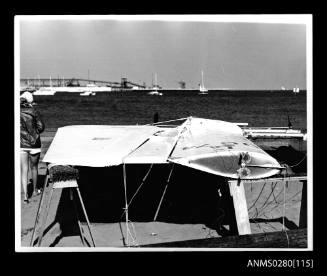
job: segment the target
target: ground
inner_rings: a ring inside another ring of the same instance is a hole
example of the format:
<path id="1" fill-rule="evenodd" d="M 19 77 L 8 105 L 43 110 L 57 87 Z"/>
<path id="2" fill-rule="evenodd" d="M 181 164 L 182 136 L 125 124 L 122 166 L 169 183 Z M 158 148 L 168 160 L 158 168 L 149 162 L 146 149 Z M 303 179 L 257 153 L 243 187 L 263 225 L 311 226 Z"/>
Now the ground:
<path id="1" fill-rule="evenodd" d="M 123 217 L 122 222 L 102 223 L 91 223 L 91 228 L 96 247 L 123 248 L 127 243 L 131 246 L 143 245 L 167 242 L 209 238 L 222 236 L 220 231 L 219 234 L 211 225 L 200 223 L 176 223 L 157 221 L 132 222 L 128 224 L 131 235 L 128 236 L 129 241 L 127 241 L 126 230 L 126 224 Z M 283 185 L 275 183 L 252 186 L 248 185 L 244 187 L 246 194 L 252 233 L 257 233 L 279 231 L 283 229 L 283 222 L 287 230 L 298 228 L 301 203 L 302 189 L 302 184 L 299 182 L 289 182 L 285 190 L 287 199 L 286 205 L 283 204 Z M 42 246 L 49 247 L 82 247 L 83 245 L 79 235 L 78 226 L 76 218 L 72 215 L 63 222 L 58 222 L 57 215 L 59 204 L 63 189 L 54 189 L 54 190 L 45 227 L 44 237 L 42 241 Z M 22 225 L 21 238 L 22 246 L 25 247 L 30 245 L 32 235 L 37 211 L 41 195 L 34 195 L 31 199 L 29 204 L 23 204 L 23 194 L 21 194 L 21 221 Z M 82 227 L 87 239 L 86 245 L 91 245 L 91 240 L 87 226 L 84 220 Z M 45 168 L 45 163 L 39 163 L 40 182 L 44 180 Z M 35 241 L 38 235 L 41 223 L 39 222 L 36 229 Z M 64 212 L 68 213 L 72 210 L 71 206 L 66 205 Z M 44 199 L 49 196 L 50 186 L 45 191 Z M 286 219 L 282 221 L 283 212 L 285 212 Z M 266 195 L 258 198 L 259 193 Z M 41 212 L 41 218 L 45 215 Z M 223 226 L 228 230 L 229 226 Z"/>

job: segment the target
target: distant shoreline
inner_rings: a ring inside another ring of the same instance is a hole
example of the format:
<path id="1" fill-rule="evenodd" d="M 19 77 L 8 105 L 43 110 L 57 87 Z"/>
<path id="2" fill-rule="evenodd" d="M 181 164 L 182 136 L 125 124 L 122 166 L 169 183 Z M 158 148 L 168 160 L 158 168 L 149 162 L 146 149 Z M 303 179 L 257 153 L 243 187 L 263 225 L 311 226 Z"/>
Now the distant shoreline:
<path id="1" fill-rule="evenodd" d="M 210 92 L 239 92 L 243 93 L 254 92 L 276 92 L 281 93 L 302 94 L 307 92 L 307 90 L 306 89 L 300 90 L 298 93 L 294 93 L 293 90 L 289 90 L 267 89 L 248 89 L 250 90 L 242 89 L 207 89 L 209 93 Z M 155 89 L 134 89 L 118 88 L 114 88 L 110 91 L 97 91 L 94 93 L 107 93 L 124 92 L 139 93 L 152 91 Z M 197 92 L 200 90 L 198 89 L 188 89 L 165 88 L 161 89 L 157 89 L 158 91 L 167 92 Z M 81 92 L 79 92 L 59 91 L 55 93 L 64 93 L 77 94 Z M 22 90 L 21 92 L 25 91 L 26 90 Z"/>

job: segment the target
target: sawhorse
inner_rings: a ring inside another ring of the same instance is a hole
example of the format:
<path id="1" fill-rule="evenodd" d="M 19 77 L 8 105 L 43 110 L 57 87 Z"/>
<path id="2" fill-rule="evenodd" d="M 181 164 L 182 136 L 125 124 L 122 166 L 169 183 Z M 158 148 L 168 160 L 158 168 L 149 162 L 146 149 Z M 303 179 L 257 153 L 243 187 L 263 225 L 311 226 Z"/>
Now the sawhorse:
<path id="1" fill-rule="evenodd" d="M 86 219 L 88 228 L 92 242 L 94 248 L 95 244 L 93 237 L 89 221 L 83 201 L 81 195 L 76 179 L 67 181 L 61 181 L 55 182 L 51 181 L 51 178 L 49 174 L 49 169 L 47 169 L 47 173 L 45 178 L 44 185 L 39 203 L 35 221 L 32 235 L 30 243 L 30 246 L 33 246 L 35 233 L 39 220 L 42 209 L 43 202 L 46 188 L 48 187 L 50 182 L 52 183 L 52 188 L 51 186 L 50 194 L 46 203 L 44 213 L 41 224 L 40 232 L 38 236 L 37 244 L 40 248 L 44 233 L 44 230 L 46 223 L 51 201 L 54 189 L 58 189 L 69 188 L 70 190 L 70 198 L 73 202 L 80 233 L 80 235 L 83 246 L 85 246 L 84 240 L 86 240 L 85 236 L 84 236 L 79 217 L 77 208 L 76 203 L 73 196 L 73 189 L 76 189 L 83 211 L 84 215 Z"/>
<path id="2" fill-rule="evenodd" d="M 235 216 L 237 224 L 238 234 L 243 235 L 251 234 L 251 229 L 250 224 L 247 204 L 244 186 L 251 183 L 253 184 L 265 182 L 267 183 L 272 182 L 278 182 L 297 181 L 302 182 L 302 194 L 300 210 L 299 223 L 300 228 L 307 228 L 307 176 L 292 176 L 290 177 L 285 177 L 271 178 L 252 180 L 228 180 L 228 182 L 230 193 L 233 199 L 234 208 L 235 212 Z"/>

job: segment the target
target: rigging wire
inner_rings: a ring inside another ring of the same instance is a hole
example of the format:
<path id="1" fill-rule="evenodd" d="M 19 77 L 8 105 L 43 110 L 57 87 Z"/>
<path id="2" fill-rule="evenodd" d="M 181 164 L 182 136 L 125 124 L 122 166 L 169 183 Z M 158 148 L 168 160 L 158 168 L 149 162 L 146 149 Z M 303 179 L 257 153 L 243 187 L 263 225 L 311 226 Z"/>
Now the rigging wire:
<path id="1" fill-rule="evenodd" d="M 153 220 L 156 221 L 161 205 L 164 197 L 166 193 L 167 188 L 170 181 L 170 180 L 174 167 L 174 165 L 176 164 L 172 163 L 172 166 L 168 176 L 164 190 L 162 195 L 158 206 Z"/>
<path id="2" fill-rule="evenodd" d="M 128 210 L 127 197 L 127 193 L 126 176 L 126 165 L 127 164 L 123 163 L 123 175 L 124 189 L 125 205 L 125 212 L 126 228 L 126 234 L 127 246 L 129 246 L 129 233 L 128 220 L 129 222 L 128 215 Z"/>
<path id="3" fill-rule="evenodd" d="M 284 197 L 283 212 L 283 231 L 285 232 L 287 240 L 288 246 L 289 248 L 289 238 L 287 232 L 285 228 L 285 219 L 286 203 L 286 181 L 283 186 L 284 187 L 283 191 L 284 189 Z"/>
<path id="4" fill-rule="evenodd" d="M 160 124 L 159 125 L 163 123 L 172 122 L 178 121 L 185 120 L 189 119 L 191 117 L 187 117 L 183 118 L 177 119 L 172 120 L 162 121 L 154 123 L 149 124 L 145 124 L 145 126 L 152 125 L 156 125 Z"/>

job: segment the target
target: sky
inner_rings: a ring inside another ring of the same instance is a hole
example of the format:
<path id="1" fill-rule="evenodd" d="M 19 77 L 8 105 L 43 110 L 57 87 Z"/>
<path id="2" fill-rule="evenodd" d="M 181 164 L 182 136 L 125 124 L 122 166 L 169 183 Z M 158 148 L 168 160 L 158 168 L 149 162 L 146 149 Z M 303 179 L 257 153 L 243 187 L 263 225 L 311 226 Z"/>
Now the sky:
<path id="1" fill-rule="evenodd" d="M 157 76 L 157 81 L 160 86 L 168 88 L 179 87 L 179 81 L 184 81 L 187 88 L 197 88 L 201 78 L 201 69 L 204 73 L 204 83 L 206 88 L 253 89 L 279 89 L 283 86 L 289 89 L 297 86 L 303 90 L 306 86 L 306 25 L 300 24 L 217 22 L 208 22 L 128 20 L 31 20 L 25 19 L 20 21 L 20 52 L 20 78 L 50 78 L 88 78 L 88 73 L 91 80 L 120 81 L 122 76 L 135 83 L 151 85 L 155 72 Z"/>

